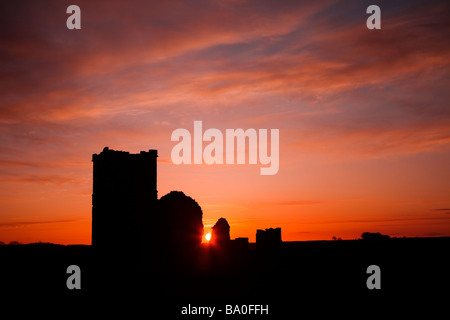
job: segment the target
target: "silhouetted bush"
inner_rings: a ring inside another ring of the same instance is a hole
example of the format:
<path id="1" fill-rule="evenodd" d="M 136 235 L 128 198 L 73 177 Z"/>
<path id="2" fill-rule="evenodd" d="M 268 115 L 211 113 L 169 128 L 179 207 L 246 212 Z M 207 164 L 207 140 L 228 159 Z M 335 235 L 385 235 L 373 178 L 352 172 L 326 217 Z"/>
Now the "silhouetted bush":
<path id="1" fill-rule="evenodd" d="M 375 233 L 368 232 L 364 232 L 363 234 L 362 232 L 361 238 L 364 240 L 372 240 L 370 241 L 379 240 L 385 240 L 390 239 L 390 236 L 388 235 L 383 235 L 380 233 L 379 232 Z"/>

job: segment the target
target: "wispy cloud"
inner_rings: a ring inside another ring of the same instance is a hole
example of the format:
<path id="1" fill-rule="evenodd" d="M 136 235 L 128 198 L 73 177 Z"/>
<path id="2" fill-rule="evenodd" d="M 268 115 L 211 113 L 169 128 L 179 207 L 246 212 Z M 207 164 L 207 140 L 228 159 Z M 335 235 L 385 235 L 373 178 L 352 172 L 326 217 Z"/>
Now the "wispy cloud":
<path id="1" fill-rule="evenodd" d="M 261 205 L 264 206 L 270 205 L 271 206 L 297 206 L 314 205 L 318 205 L 328 203 L 327 201 L 304 200 L 303 200 L 289 200 L 287 201 L 266 202 L 261 204 Z"/>
<path id="2" fill-rule="evenodd" d="M 79 219 L 67 219 L 65 220 L 57 220 L 37 221 L 22 221 L 4 222 L 0 223 L 0 228 L 15 228 L 41 224 L 70 223 L 75 222 L 81 220 Z"/>
<path id="3" fill-rule="evenodd" d="M 446 214 L 450 214 L 450 208 L 436 208 L 438 209 L 433 209 L 433 211 L 435 211 L 442 212 Z"/>

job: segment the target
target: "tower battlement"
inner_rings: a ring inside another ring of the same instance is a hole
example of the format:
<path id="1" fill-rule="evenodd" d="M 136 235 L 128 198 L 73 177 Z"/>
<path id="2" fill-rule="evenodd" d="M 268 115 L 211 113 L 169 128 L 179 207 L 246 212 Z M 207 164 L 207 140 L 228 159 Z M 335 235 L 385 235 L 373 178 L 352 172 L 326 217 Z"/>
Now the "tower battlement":
<path id="1" fill-rule="evenodd" d="M 101 153 L 92 155 L 93 167 L 92 221 L 92 246 L 99 247 L 117 246 L 119 240 L 121 244 L 137 246 L 145 241 L 145 228 L 150 217 L 156 209 L 157 193 L 157 150 L 142 151 L 136 154 L 131 154 L 125 151 L 117 151 L 105 147 Z"/>

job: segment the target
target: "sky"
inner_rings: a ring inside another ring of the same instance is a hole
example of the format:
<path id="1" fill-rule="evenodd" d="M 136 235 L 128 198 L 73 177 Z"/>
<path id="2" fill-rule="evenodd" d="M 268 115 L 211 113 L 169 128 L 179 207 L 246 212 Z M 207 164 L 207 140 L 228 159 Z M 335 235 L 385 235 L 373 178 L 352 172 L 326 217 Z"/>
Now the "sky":
<path id="1" fill-rule="evenodd" d="M 66 244 L 91 244 L 92 154 L 101 152 L 104 147 L 134 153 L 150 149 L 158 149 L 158 197 L 178 189 L 201 204 L 206 232 L 221 217 L 226 218 L 231 226 L 231 238 L 246 237 L 253 243 L 257 229 L 281 227 L 284 241 L 347 239 L 359 238 L 362 232 L 378 232 L 398 237 L 450 236 L 450 4 L 446 1 L 268 1 L 220 0 L 168 1 L 5 1 L 0 4 L 0 241 L 26 243 L 39 241 Z M 279 171 L 276 175 L 260 176 L 260 165 L 173 164 L 170 151 L 177 143 L 170 140 L 173 130 L 184 128 L 192 132 L 195 120 L 202 121 L 204 129 L 279 129 Z M 366 7 L 376 3 L 381 9 L 381 30 L 368 30 Z M 68 30 L 66 8 L 73 3 L 81 8 L 81 30 Z"/>

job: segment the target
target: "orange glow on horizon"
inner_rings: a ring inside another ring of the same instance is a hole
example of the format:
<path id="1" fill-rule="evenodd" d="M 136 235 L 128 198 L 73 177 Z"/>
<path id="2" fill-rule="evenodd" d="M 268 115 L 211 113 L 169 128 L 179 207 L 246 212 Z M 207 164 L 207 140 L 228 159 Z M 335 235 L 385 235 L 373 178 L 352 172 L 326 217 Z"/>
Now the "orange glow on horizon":
<path id="1" fill-rule="evenodd" d="M 231 238 L 246 237 L 254 243 L 257 229 L 281 227 L 283 241 L 356 239 L 364 232 L 378 232 L 395 237 L 423 237 L 450 236 L 450 116 L 449 99 L 450 49 L 447 32 L 436 32 L 436 26 L 448 25 L 448 2 L 405 1 L 384 9 L 382 30 L 368 31 L 353 2 L 344 7 L 348 14 L 336 9 L 336 2 L 320 1 L 310 2 L 294 1 L 284 5 L 264 1 L 221 3 L 205 7 L 200 3 L 178 4 L 177 14 L 173 16 L 173 5 L 144 2 L 138 7 L 119 1 L 90 3 L 84 17 L 94 27 L 73 33 L 63 26 L 56 28 L 54 17 L 61 17 L 61 5 L 19 11 L 12 3 L 4 8 L 7 53 L 2 59 L 0 97 L 0 242 L 50 242 L 64 244 L 91 244 L 92 186 L 92 154 L 100 152 L 104 147 L 136 153 L 150 149 L 158 149 L 157 187 L 159 198 L 173 190 L 179 190 L 196 200 L 202 209 L 204 229 L 208 231 L 221 216 L 229 221 Z M 188 129 L 193 137 L 193 123 L 201 120 L 205 129 L 279 129 L 279 172 L 272 176 L 260 176 L 261 165 L 172 164 L 171 152 L 176 142 L 171 141 L 171 133 L 178 128 Z"/>

